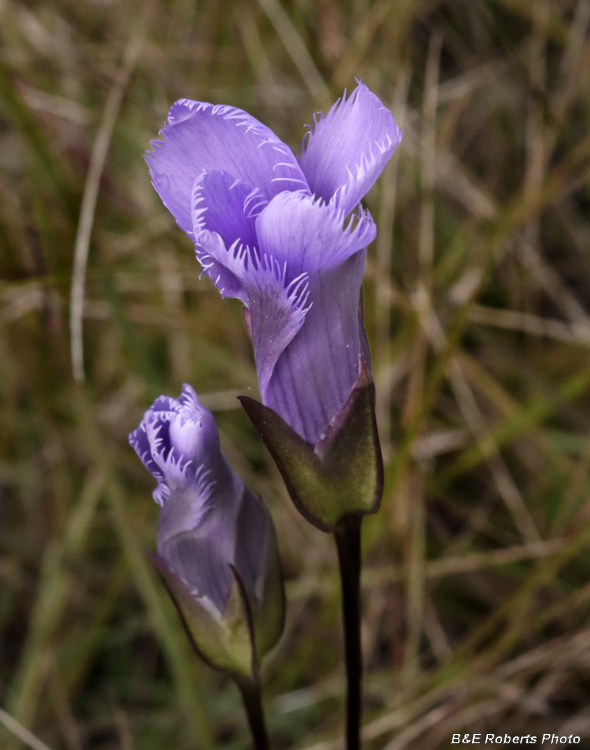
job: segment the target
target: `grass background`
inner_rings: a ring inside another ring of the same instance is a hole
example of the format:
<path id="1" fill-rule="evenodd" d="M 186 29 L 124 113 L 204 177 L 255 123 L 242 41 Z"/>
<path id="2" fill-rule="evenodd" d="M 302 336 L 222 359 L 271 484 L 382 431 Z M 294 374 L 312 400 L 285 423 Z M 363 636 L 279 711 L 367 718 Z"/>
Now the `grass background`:
<path id="1" fill-rule="evenodd" d="M 289 611 L 285 636 L 265 667 L 265 696 L 274 748 L 337 750 L 342 733 L 343 679 L 336 558 L 331 540 L 297 516 L 262 445 L 234 397 L 256 391 L 255 367 L 237 301 L 223 301 L 200 271 L 189 241 L 172 221 L 151 186 L 142 156 L 176 98 L 187 97 L 244 107 L 296 149 L 315 110 L 327 108 L 358 75 L 382 98 L 404 130 L 404 141 L 366 201 L 378 225 L 378 239 L 370 246 L 364 292 L 365 318 L 373 354 L 387 480 L 382 510 L 364 524 L 363 638 L 366 669 L 365 748 L 448 748 L 453 732 L 535 733 L 590 735 L 590 227 L 590 0 L 247 0 L 128 0 L 0 0 L 0 748 L 9 750 L 26 747 L 5 727 L 15 720 L 31 731 L 27 746 L 55 750 L 241 750 L 250 742 L 234 685 L 194 660 L 142 551 L 155 543 L 157 508 L 150 498 L 153 482 L 126 441 L 155 395 L 178 395 L 182 382 L 191 382 L 217 416 L 225 453 L 252 488 L 266 496 L 276 522 L 288 581 Z M 83 332 L 85 381 L 74 382 L 70 352 L 70 289 L 75 275 L 84 308 L 73 307 L 74 330 Z"/>

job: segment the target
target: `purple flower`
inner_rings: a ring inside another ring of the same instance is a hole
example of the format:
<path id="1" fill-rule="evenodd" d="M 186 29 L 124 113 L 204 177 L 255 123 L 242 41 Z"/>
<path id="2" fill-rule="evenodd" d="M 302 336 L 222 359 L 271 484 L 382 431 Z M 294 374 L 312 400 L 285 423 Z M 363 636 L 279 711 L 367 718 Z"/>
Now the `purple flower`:
<path id="1" fill-rule="evenodd" d="M 158 555 L 191 594 L 207 606 L 211 605 L 223 616 L 234 580 L 231 565 L 235 568 L 256 610 L 264 608 L 268 585 L 278 569 L 272 522 L 264 501 L 249 490 L 231 468 L 220 449 L 218 433 L 212 415 L 200 402 L 191 386 L 185 384 L 178 400 L 161 395 L 147 411 L 139 426 L 128 438 L 146 467 L 159 483 L 152 496 L 161 507 L 157 538 Z"/>
<path id="2" fill-rule="evenodd" d="M 154 186 L 180 226 L 195 241 L 197 258 L 223 295 L 239 298 L 247 308 L 246 320 L 252 337 L 262 399 L 310 444 L 315 445 L 330 421 L 346 399 L 359 374 L 361 361 L 370 362 L 367 341 L 358 308 L 366 247 L 375 237 L 374 220 L 358 203 L 377 178 L 402 137 L 390 113 L 362 82 L 349 98 L 337 101 L 325 118 L 321 113 L 303 140 L 301 157 L 297 157 L 273 132 L 245 112 L 231 107 L 181 100 L 171 108 L 162 141 L 153 141 L 154 150 L 147 158 Z"/>

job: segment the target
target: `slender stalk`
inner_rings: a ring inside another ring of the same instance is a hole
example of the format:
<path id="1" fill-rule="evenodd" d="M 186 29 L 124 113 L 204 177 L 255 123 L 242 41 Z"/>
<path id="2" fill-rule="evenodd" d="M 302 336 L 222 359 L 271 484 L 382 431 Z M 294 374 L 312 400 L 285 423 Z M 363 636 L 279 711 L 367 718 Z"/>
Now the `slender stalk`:
<path id="1" fill-rule="evenodd" d="M 344 630 L 347 683 L 347 705 L 346 746 L 347 750 L 360 750 L 360 728 L 362 705 L 362 663 L 360 617 L 361 525 L 361 516 L 351 514 L 342 518 L 335 527 L 334 534 L 338 552 L 342 589 L 342 609 Z"/>
<path id="2" fill-rule="evenodd" d="M 270 746 L 267 732 L 262 704 L 260 680 L 235 680 L 241 693 L 254 745 L 254 750 L 270 750 Z"/>

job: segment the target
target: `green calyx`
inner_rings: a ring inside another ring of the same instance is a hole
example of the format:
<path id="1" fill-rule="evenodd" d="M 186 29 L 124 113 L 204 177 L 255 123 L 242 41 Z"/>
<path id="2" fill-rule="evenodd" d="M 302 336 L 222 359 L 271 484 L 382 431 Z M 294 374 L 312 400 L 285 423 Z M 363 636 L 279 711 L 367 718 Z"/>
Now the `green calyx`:
<path id="1" fill-rule="evenodd" d="M 297 508 L 309 522 L 324 531 L 331 532 L 342 517 L 351 514 L 369 514 L 378 511 L 383 487 L 383 466 L 376 424 L 374 383 L 366 363 L 362 360 L 359 375 L 344 404 L 334 416 L 320 439 L 313 448 L 298 435 L 277 413 L 252 398 L 240 397 L 241 403 L 269 450 L 282 476 L 291 497 Z"/>
<path id="2" fill-rule="evenodd" d="M 258 680 L 258 660 L 256 652 L 253 620 L 246 590 L 238 574 L 232 566 L 234 579 L 223 616 L 207 601 L 193 595 L 184 583 L 170 569 L 162 559 L 155 553 L 148 551 L 148 554 L 179 613 L 183 624 L 195 650 L 211 667 L 227 672 L 236 678 Z"/>
<path id="3" fill-rule="evenodd" d="M 261 583 L 261 597 L 249 598 L 251 620 L 255 637 L 255 644 L 256 656 L 259 661 L 276 645 L 284 630 L 286 603 L 283 580 L 275 529 L 271 521 L 269 528 L 265 558 L 264 577 Z"/>

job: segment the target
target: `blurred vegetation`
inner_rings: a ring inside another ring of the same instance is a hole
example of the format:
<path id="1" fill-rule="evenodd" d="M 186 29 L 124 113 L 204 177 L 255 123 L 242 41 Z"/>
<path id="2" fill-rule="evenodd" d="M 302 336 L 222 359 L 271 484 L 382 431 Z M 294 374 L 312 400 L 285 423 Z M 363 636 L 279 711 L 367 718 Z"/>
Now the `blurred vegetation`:
<path id="1" fill-rule="evenodd" d="M 364 632 L 367 749 L 447 748 L 453 732 L 590 734 L 590 78 L 590 0 L 248 0 L 129 0 L 0 0 L 0 748 L 26 747 L 5 726 L 11 725 L 37 750 L 198 750 L 246 748 L 250 740 L 234 685 L 194 660 L 142 550 L 154 545 L 157 508 L 150 498 L 153 482 L 126 441 L 156 394 L 178 395 L 182 382 L 191 382 L 218 417 L 224 450 L 246 481 L 267 498 L 278 526 L 290 601 L 286 634 L 265 669 L 266 705 L 275 748 L 337 749 L 342 734 L 343 680 L 336 559 L 331 539 L 307 525 L 293 509 L 267 455 L 234 397 L 255 389 L 255 367 L 237 301 L 224 301 L 200 271 L 190 244 L 152 190 L 142 156 L 176 98 L 187 97 L 244 107 L 297 149 L 307 123 L 360 77 L 390 106 L 406 137 L 367 200 L 380 231 L 369 253 L 364 296 L 365 318 L 372 347 L 387 478 L 382 510 L 365 523 Z M 75 334 L 83 332 L 85 381 L 74 381 L 70 353 L 70 316 Z M 74 266 L 79 303 L 69 305 Z"/>

